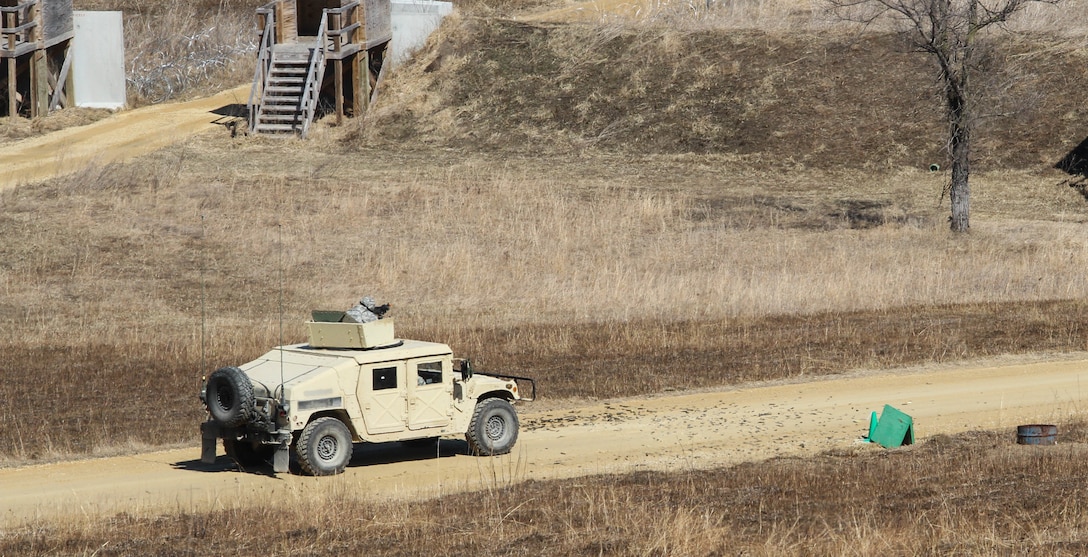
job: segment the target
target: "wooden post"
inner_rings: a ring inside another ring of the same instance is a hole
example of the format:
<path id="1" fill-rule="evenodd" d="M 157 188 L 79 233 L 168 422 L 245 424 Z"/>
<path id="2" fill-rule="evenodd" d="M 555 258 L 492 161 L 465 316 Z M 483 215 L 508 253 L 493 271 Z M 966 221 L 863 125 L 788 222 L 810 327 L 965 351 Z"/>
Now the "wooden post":
<path id="1" fill-rule="evenodd" d="M 295 0 L 284 0 L 276 4 L 276 11 L 274 17 L 276 26 L 275 43 L 295 43 L 297 38 L 297 6 Z"/>
<path id="2" fill-rule="evenodd" d="M 337 58 L 334 63 L 335 104 L 336 116 L 336 124 L 341 126 L 344 110 L 343 63 L 342 59 Z"/>
<path id="3" fill-rule="evenodd" d="M 380 53 L 381 66 L 375 78 L 368 103 L 372 103 L 375 99 L 384 77 L 389 66 L 388 59 L 388 52 L 389 42 L 385 42 L 379 47 L 381 54 Z"/>
<path id="4" fill-rule="evenodd" d="M 340 32 L 343 28 L 342 21 L 342 14 L 339 12 L 333 12 L 329 21 L 330 28 L 328 34 L 333 36 L 333 51 L 337 54 L 341 52 L 343 46 L 342 42 L 343 38 Z"/>
<path id="5" fill-rule="evenodd" d="M 48 114 L 49 108 L 49 86 L 48 82 L 49 70 L 47 57 L 44 49 L 36 49 L 31 56 L 31 118 L 43 117 Z"/>
<path id="6" fill-rule="evenodd" d="M 16 100 L 17 89 L 16 84 L 17 73 L 16 72 L 17 58 L 13 57 L 6 59 L 8 71 L 8 112 L 9 117 L 13 118 L 17 117 L 18 108 Z"/>
<path id="7" fill-rule="evenodd" d="M 341 32 L 343 28 L 342 21 L 342 14 L 339 12 L 334 12 L 330 22 L 331 29 L 329 33 L 335 35 L 334 44 L 334 50 L 337 56 L 334 62 L 334 87 L 336 118 L 336 124 L 341 126 L 344 112 L 343 79 L 343 62 L 341 55 L 343 45 Z"/>
<path id="8" fill-rule="evenodd" d="M 29 30 L 27 37 L 27 42 L 33 42 L 37 43 L 42 40 L 44 32 L 44 27 L 40 9 L 36 1 L 28 5 L 26 17 L 28 21 L 33 21 L 36 25 Z M 43 44 L 39 44 L 39 50 Z"/>
<path id="9" fill-rule="evenodd" d="M 16 27 L 16 14 L 13 12 L 8 12 L 4 14 L 5 16 L 4 27 L 11 28 Z M 16 41 L 16 33 L 8 33 L 8 51 L 15 51 Z"/>
<path id="10" fill-rule="evenodd" d="M 49 111 L 53 111 L 62 103 L 67 106 L 67 97 L 65 94 L 65 87 L 71 67 L 71 63 L 73 55 L 70 41 L 64 42 L 65 57 L 57 81 L 49 106 Z"/>
<path id="11" fill-rule="evenodd" d="M 17 112 L 18 108 L 16 100 L 16 81 L 17 75 L 16 68 L 18 61 L 17 57 L 7 58 L 8 78 L 8 115 L 13 118 L 17 116 Z M 16 14 L 12 12 L 3 13 L 4 17 L 3 26 L 9 28 L 14 28 Z M 7 50 L 14 52 L 16 44 L 16 33 L 11 33 L 7 35 Z"/>
<path id="12" fill-rule="evenodd" d="M 362 49 L 359 54 L 361 69 L 357 77 L 361 94 L 361 107 L 363 112 L 367 111 L 369 107 L 369 100 L 371 93 L 370 58 L 369 50 Z"/>
<path id="13" fill-rule="evenodd" d="M 361 117 L 365 109 L 365 99 L 364 84 L 369 82 L 366 74 L 367 68 L 359 62 L 365 58 L 365 49 L 352 55 L 350 63 L 353 79 L 351 84 L 353 96 L 353 104 L 352 108 L 354 117 Z"/>

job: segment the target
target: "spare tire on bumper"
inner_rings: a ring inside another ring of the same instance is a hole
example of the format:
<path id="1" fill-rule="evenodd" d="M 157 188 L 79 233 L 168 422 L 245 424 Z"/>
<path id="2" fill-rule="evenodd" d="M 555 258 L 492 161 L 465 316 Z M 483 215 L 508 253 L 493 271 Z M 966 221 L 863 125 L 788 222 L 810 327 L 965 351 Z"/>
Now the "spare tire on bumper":
<path id="1" fill-rule="evenodd" d="M 205 393 L 205 403 L 213 419 L 226 427 L 237 427 L 249 422 L 256 412 L 255 400 L 252 383 L 248 376 L 240 369 L 236 367 L 223 367 L 211 374 L 207 382 Z"/>

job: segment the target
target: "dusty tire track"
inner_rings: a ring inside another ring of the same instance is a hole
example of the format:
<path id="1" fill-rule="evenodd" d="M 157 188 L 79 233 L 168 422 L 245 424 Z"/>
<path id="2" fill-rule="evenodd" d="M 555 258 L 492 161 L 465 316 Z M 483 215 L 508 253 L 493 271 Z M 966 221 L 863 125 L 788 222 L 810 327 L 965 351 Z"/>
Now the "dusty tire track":
<path id="1" fill-rule="evenodd" d="M 522 436 L 512 455 L 481 459 L 466 455 L 464 440 L 443 441 L 438 454 L 396 444 L 357 446 L 357 454 L 345 474 L 327 479 L 273 474 L 267 469 L 240 473 L 224 456 L 213 465 L 200 465 L 198 447 L 121 457 L 0 470 L 0 523 L 9 525 L 74 515 L 95 516 L 126 512 L 137 514 L 203 510 L 271 502 L 271 497 L 301 497 L 305 494 L 341 490 L 374 498 L 420 498 L 532 479 L 564 478 L 615 472 L 709 468 L 779 456 L 806 456 L 834 448 L 855 446 L 866 430 L 870 412 L 889 402 L 915 416 L 919 441 L 936 434 L 978 429 L 1008 428 L 1021 423 L 1056 422 L 1079 412 L 1088 390 L 1088 360 L 1066 361 L 872 374 L 793 383 L 612 401 L 558 410 L 524 412 Z"/>
<path id="2" fill-rule="evenodd" d="M 90 164 L 104 164 L 126 161 L 169 145 L 195 134 L 216 129 L 227 134 L 221 122 L 225 116 L 214 112 L 227 106 L 245 104 L 248 99 L 250 85 L 245 85 L 219 93 L 213 96 L 187 102 L 156 105 L 120 112 L 110 117 L 85 126 L 69 128 L 5 145 L 0 150 L 0 190 L 76 172 Z"/>

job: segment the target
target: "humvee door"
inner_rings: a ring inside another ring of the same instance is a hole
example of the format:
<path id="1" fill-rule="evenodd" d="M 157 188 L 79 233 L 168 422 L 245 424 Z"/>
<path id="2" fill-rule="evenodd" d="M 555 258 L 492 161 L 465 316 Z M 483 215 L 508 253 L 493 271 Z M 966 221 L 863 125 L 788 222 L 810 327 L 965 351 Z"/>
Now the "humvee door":
<path id="1" fill-rule="evenodd" d="M 446 426 L 451 419 L 452 381 L 452 367 L 449 358 L 425 358 L 408 361 L 408 421 L 409 429 L 414 430 Z"/>
<path id="2" fill-rule="evenodd" d="M 389 362 L 362 367 L 357 393 L 368 433 L 372 434 L 400 432 L 405 429 L 406 407 L 405 390 L 406 365 L 402 362 Z"/>

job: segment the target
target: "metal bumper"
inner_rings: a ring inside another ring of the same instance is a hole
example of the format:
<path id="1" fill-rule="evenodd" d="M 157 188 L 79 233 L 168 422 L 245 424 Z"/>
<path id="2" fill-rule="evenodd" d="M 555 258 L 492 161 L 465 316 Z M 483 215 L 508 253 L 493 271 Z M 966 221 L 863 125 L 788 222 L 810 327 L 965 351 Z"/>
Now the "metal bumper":
<path id="1" fill-rule="evenodd" d="M 536 389 L 535 382 L 532 378 L 510 375 L 499 375 L 500 378 L 505 379 L 514 380 L 518 386 L 518 393 L 520 397 L 520 400 L 528 402 L 535 400 L 536 396 Z M 522 391 L 522 383 L 527 383 L 530 387 L 531 393 L 528 397 L 524 396 L 520 396 Z"/>
<path id="2" fill-rule="evenodd" d="M 289 471 L 289 460 L 292 437 L 290 430 L 281 430 L 273 432 L 257 431 L 246 431 L 244 437 L 248 437 L 254 434 L 259 435 L 261 443 L 278 446 L 273 456 L 273 468 L 275 473 L 285 473 Z M 209 419 L 201 424 L 201 462 L 208 464 L 216 463 L 217 455 L 218 440 L 225 434 L 234 436 L 240 430 L 236 428 L 224 428 L 216 421 Z"/>

